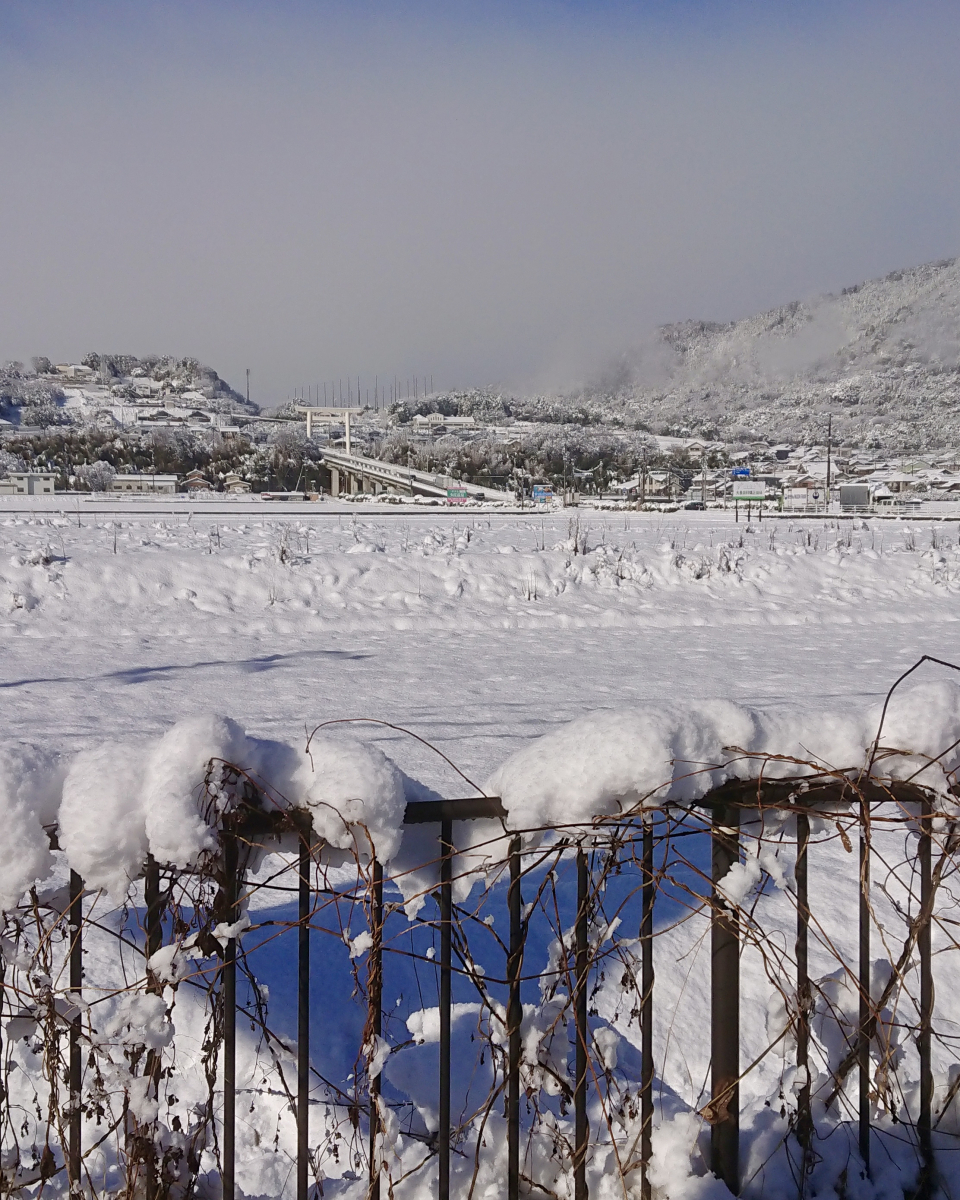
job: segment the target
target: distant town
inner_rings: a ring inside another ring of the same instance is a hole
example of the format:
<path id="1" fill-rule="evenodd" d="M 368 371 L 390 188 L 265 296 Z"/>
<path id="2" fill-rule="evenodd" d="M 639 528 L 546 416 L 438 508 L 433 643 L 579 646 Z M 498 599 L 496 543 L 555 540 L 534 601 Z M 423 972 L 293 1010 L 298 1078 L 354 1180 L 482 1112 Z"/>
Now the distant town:
<path id="1" fill-rule="evenodd" d="M 83 362 L 55 364 L 40 357 L 28 368 L 13 363 L 4 369 L 0 426 L 0 495 L 49 495 L 78 491 L 131 495 L 257 494 L 269 499 L 397 499 L 406 497 L 442 503 L 577 504 L 657 509 L 718 506 L 788 512 L 857 511 L 911 511 L 960 499 L 960 450 L 898 455 L 834 444 L 830 437 L 818 444 L 738 442 L 661 434 L 572 412 L 547 411 L 540 420 L 514 416 L 508 401 L 491 392 L 374 395 L 372 403 L 356 404 L 359 385 L 347 404 L 325 405 L 300 396 L 263 410 L 193 359 L 89 356 Z"/>

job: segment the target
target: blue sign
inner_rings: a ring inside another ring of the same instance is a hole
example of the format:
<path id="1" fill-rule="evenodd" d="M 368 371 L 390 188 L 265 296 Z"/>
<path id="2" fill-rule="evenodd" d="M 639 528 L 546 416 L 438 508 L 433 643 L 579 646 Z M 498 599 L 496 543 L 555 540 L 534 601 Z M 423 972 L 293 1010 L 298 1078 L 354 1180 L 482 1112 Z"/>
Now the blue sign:
<path id="1" fill-rule="evenodd" d="M 751 474 L 751 469 L 748 467 L 741 467 L 731 469 L 731 478 L 750 478 Z"/>

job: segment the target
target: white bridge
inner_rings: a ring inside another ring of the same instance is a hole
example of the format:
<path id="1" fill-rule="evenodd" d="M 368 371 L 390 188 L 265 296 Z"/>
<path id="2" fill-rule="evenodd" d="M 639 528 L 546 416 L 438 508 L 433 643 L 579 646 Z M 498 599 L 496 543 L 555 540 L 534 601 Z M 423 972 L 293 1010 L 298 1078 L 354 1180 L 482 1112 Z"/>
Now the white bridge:
<path id="1" fill-rule="evenodd" d="M 323 464 L 330 471 L 331 496 L 339 496 L 342 492 L 379 494 L 386 492 L 447 498 L 448 491 L 456 491 L 471 499 L 513 499 L 513 493 L 498 487 L 473 484 L 444 475 L 421 471 L 324 447 Z"/>

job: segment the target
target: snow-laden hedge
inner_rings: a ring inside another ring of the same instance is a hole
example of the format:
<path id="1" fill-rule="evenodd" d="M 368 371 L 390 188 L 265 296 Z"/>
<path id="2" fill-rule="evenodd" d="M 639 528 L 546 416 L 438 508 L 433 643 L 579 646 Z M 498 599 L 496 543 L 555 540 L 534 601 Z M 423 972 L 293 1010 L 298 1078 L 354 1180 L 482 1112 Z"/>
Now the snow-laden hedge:
<path id="1" fill-rule="evenodd" d="M 0 754 L 0 822 L 7 833 L 0 843 L 0 907 L 9 908 L 52 866 L 49 831 L 57 831 L 66 864 L 80 874 L 89 889 L 103 888 L 118 900 L 140 875 L 148 853 L 165 866 L 188 868 L 215 848 L 218 820 L 239 802 L 240 789 L 229 784 L 227 767 L 235 767 L 264 793 L 269 806 L 309 810 L 317 839 L 369 859 L 372 850 L 389 862 L 400 843 L 404 805 L 403 777 L 395 765 L 374 747 L 343 738 L 315 736 L 308 750 L 249 736 L 236 722 L 221 716 L 203 716 L 180 721 L 158 738 L 104 743 L 71 756 L 50 755 L 34 747 L 15 746 Z"/>
<path id="2" fill-rule="evenodd" d="M 181 720 L 160 737 L 103 743 L 70 756 L 20 744 L 0 748 L 0 909 L 14 907 L 32 883 L 42 880 L 51 869 L 50 832 L 57 832 L 66 864 L 80 874 L 88 888 L 102 888 L 119 900 L 141 872 L 148 853 L 161 864 L 187 869 L 214 849 L 219 818 L 236 804 L 239 793 L 217 775 L 225 765 L 236 768 L 264 793 L 268 806 L 309 811 L 316 837 L 332 847 L 390 864 L 402 846 L 405 798 L 417 798 L 419 788 L 374 746 L 336 732 L 314 735 L 307 748 L 253 737 L 227 717 L 209 715 Z M 782 708 L 756 709 L 721 700 L 591 713 L 531 742 L 507 759 L 484 784 L 485 793 L 502 797 L 507 829 L 537 832 L 585 824 L 642 806 L 691 803 L 731 779 L 782 778 L 809 773 L 810 765 L 855 776 L 875 757 L 874 777 L 904 780 L 915 775 L 921 784 L 946 796 L 960 762 L 960 687 L 941 681 L 896 692 L 882 730 L 882 754 L 874 755 L 881 705 L 840 713 Z"/>
<path id="3" fill-rule="evenodd" d="M 630 711 L 594 712 L 530 743 L 508 759 L 485 784 L 488 793 L 502 796 L 511 828 L 522 829 L 568 825 L 622 813 L 639 804 L 690 803 L 730 780 L 786 778 L 808 774 L 812 768 L 855 775 L 867 769 L 875 756 L 872 773 L 876 779 L 905 780 L 916 775 L 921 785 L 946 796 L 960 762 L 960 747 L 953 744 L 960 734 L 960 686 L 939 681 L 895 692 L 881 730 L 882 703 L 842 712 L 776 707 L 757 709 L 722 700 L 639 707 Z M 894 748 L 899 754 L 873 753 L 879 732 L 884 752 Z"/>

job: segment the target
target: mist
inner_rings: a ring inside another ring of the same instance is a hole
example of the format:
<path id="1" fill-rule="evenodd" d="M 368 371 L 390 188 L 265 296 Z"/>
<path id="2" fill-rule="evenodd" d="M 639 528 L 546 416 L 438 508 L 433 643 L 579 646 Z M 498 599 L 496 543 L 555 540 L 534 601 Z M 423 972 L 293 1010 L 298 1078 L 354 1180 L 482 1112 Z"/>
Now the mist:
<path id="1" fill-rule="evenodd" d="M 955 6 L 856 4 L 752 5 L 654 5 L 644 16 L 628 5 L 520 4 L 516 6 L 329 4 L 7 4 L 0 11 L 0 358 L 75 360 L 88 351 L 195 355 L 239 388 L 249 366 L 254 400 L 277 404 L 297 388 L 359 375 L 363 383 L 431 374 L 438 388 L 498 385 L 519 390 L 568 388 L 646 339 L 657 324 L 688 318 L 726 320 L 960 251 L 960 131 L 958 127 L 960 16 Z M 835 331 L 816 329 L 804 353 L 816 354 Z"/>

